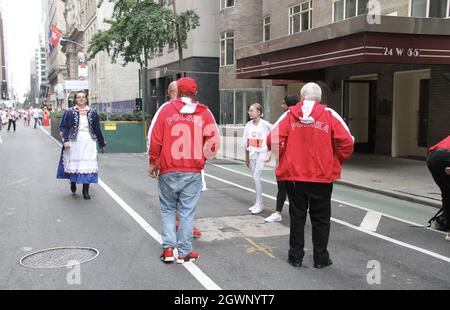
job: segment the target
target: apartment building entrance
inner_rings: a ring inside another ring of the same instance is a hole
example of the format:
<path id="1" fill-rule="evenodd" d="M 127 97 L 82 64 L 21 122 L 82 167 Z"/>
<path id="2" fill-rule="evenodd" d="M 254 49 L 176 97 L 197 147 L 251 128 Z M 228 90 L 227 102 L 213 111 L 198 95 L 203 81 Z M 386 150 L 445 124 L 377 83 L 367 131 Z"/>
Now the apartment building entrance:
<path id="1" fill-rule="evenodd" d="M 355 138 L 355 151 L 357 152 L 373 154 L 375 149 L 376 114 L 376 91 L 377 83 L 376 79 L 356 80 L 347 80 L 343 81 L 343 95 L 342 114 L 344 119 L 349 127 L 350 131 Z"/>
<path id="2" fill-rule="evenodd" d="M 394 72 L 394 89 L 393 112 L 392 145 L 392 157 L 418 157 L 423 158 L 427 155 L 428 133 L 428 115 L 430 100 L 430 70 L 417 70 L 413 71 Z"/>

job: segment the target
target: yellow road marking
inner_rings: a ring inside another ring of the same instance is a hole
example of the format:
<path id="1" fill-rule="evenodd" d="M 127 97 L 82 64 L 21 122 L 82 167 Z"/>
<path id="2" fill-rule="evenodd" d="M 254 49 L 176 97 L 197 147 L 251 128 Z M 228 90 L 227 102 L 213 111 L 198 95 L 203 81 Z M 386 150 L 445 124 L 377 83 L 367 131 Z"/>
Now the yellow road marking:
<path id="1" fill-rule="evenodd" d="M 248 238 L 245 239 L 255 247 L 248 248 L 247 253 L 259 252 L 263 252 L 264 253 L 270 257 L 274 259 L 276 259 L 275 258 L 272 253 L 273 251 L 271 247 L 267 245 L 263 244 L 259 245 L 255 243 L 255 242 Z"/>

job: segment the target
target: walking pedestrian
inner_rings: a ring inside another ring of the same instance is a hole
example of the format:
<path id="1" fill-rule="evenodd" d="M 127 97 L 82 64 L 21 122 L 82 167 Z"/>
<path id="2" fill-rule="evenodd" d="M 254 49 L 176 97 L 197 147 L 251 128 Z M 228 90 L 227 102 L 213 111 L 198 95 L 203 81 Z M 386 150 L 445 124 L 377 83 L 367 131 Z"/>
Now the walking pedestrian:
<path id="1" fill-rule="evenodd" d="M 26 110 L 23 111 L 24 121 L 24 127 L 30 126 L 29 125 L 29 121 L 30 115 L 28 111 Z"/>
<path id="2" fill-rule="evenodd" d="M 447 219 L 447 233 L 445 237 L 446 241 L 450 241 L 450 224 L 449 220 L 450 210 L 450 135 L 435 145 L 430 148 L 427 160 L 427 165 L 432 175 L 434 180 L 440 189 L 441 192 L 444 215 Z"/>
<path id="3" fill-rule="evenodd" d="M 246 149 L 246 165 L 251 170 L 256 192 L 256 203 L 248 210 L 254 215 L 264 212 L 263 204 L 261 177 L 265 164 L 270 161 L 270 153 L 267 148 L 266 137 L 270 132 L 272 124 L 262 119 L 263 115 L 261 103 L 254 103 L 249 108 L 248 114 L 251 120 L 246 125 L 244 129 L 243 139 L 243 143 Z"/>
<path id="4" fill-rule="evenodd" d="M 165 263 L 171 263 L 175 262 L 174 249 L 178 249 L 177 263 L 182 264 L 186 262 L 194 261 L 199 258 L 199 253 L 195 252 L 192 245 L 195 213 L 202 189 L 202 183 L 201 172 L 204 168 L 205 160 L 213 158 L 218 150 L 220 140 L 218 128 L 213 115 L 207 107 L 194 101 L 197 94 L 197 85 L 194 79 L 188 78 L 183 78 L 177 81 L 178 98 L 170 101 L 163 105 L 155 115 L 150 129 L 149 158 L 150 163 L 149 176 L 158 180 L 158 187 L 161 207 L 163 252 L 159 258 Z M 176 213 L 178 208 L 180 216 L 180 223 L 178 233 L 176 229 Z"/>
<path id="5" fill-rule="evenodd" d="M 74 101 L 76 105 L 65 112 L 61 121 L 60 127 L 60 131 L 64 144 L 59 164 L 57 178 L 60 179 L 69 179 L 71 183 L 71 191 L 75 194 L 77 189 L 76 184 L 83 184 L 83 197 L 86 201 L 91 199 L 89 192 L 90 184 L 94 184 L 98 183 L 98 175 L 99 169 L 98 164 L 97 141 L 102 153 L 104 152 L 106 145 L 100 126 L 99 117 L 96 112 L 90 109 L 88 99 L 84 91 L 79 91 L 74 96 Z"/>
<path id="6" fill-rule="evenodd" d="M 287 181 L 277 180 L 278 191 L 277 195 L 276 206 L 276 211 L 264 220 L 268 223 L 275 222 L 282 222 L 282 210 L 286 200 L 287 196 Z M 297 97 L 293 96 L 286 96 L 281 104 L 281 106 L 285 113 L 289 108 L 295 106 L 299 101 Z"/>
<path id="7" fill-rule="evenodd" d="M 8 120 L 8 126 L 7 131 L 10 132 L 11 126 L 12 125 L 13 125 L 14 133 L 16 130 L 16 123 L 18 116 L 17 110 L 9 108 L 11 109 L 8 109 L 8 116 L 7 114 Z"/>
<path id="8" fill-rule="evenodd" d="M 37 125 L 39 124 L 39 109 L 35 108 L 32 111 L 32 115 L 34 119 L 34 129 L 37 129 Z"/>
<path id="9" fill-rule="evenodd" d="M 2 131 L 3 124 L 6 119 L 6 113 L 2 110 L 4 109 L 0 108 L 0 131 Z"/>
<path id="10" fill-rule="evenodd" d="M 321 104 L 322 90 L 316 83 L 308 83 L 301 90 L 301 102 L 284 114 L 273 128 L 271 133 L 268 137 L 268 144 L 272 152 L 279 153 L 280 161 L 276 171 L 277 180 L 288 181 L 287 191 L 290 203 L 289 209 L 291 222 L 290 229 L 290 246 L 288 263 L 296 267 L 301 267 L 304 256 L 304 228 L 308 211 L 311 219 L 314 259 L 314 267 L 320 269 L 331 265 L 332 261 L 327 249 L 330 231 L 331 205 L 331 198 L 334 181 L 340 178 L 342 164 L 352 156 L 354 145 L 354 139 L 351 135 L 347 126 L 339 115 L 333 110 Z"/>

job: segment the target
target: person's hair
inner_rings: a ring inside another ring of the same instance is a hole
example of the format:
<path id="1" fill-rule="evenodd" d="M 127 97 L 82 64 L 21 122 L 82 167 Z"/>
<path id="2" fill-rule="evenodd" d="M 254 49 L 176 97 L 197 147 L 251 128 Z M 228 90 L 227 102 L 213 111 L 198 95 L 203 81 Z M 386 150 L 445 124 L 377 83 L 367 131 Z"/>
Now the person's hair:
<path id="1" fill-rule="evenodd" d="M 78 94 L 83 93 L 86 97 L 86 105 L 90 106 L 89 105 L 89 99 L 85 91 L 79 90 L 81 91 L 77 91 L 74 95 L 74 103 L 76 106 L 76 101 Z"/>
<path id="2" fill-rule="evenodd" d="M 255 107 L 256 110 L 260 112 L 262 118 L 263 116 L 263 108 L 261 104 L 259 103 L 254 103 L 249 107 L 253 107 L 251 106 Z"/>
<path id="3" fill-rule="evenodd" d="M 289 107 L 297 105 L 297 104 L 299 101 L 299 99 L 295 96 L 286 96 L 284 99 L 285 104 Z"/>
<path id="4" fill-rule="evenodd" d="M 310 100 L 319 101 L 319 103 L 322 99 L 322 91 L 319 85 L 315 83 L 308 83 L 302 88 L 301 92 L 301 96 L 303 100 Z"/>

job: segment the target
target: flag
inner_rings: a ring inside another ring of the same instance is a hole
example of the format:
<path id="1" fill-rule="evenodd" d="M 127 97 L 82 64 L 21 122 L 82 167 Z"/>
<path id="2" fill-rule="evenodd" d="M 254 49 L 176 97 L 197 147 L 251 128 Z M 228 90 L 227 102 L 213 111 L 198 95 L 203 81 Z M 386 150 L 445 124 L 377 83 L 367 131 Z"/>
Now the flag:
<path id="1" fill-rule="evenodd" d="M 49 51 L 52 52 L 55 47 L 60 43 L 62 36 L 61 30 L 60 32 L 57 27 L 53 25 L 52 24 L 49 33 Z"/>

